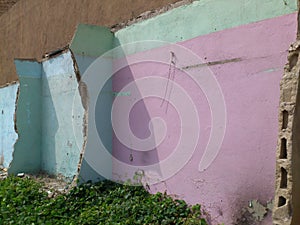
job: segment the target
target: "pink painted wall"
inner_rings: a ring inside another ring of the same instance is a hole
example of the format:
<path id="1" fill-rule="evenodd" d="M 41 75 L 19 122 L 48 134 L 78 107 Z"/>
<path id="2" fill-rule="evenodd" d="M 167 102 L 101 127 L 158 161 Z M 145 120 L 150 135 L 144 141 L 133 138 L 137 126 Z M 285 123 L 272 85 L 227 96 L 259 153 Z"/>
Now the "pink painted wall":
<path id="1" fill-rule="evenodd" d="M 212 116 L 211 109 L 205 94 L 186 73 L 192 70 L 201 72 L 202 66 L 184 70 L 176 69 L 174 81 L 184 89 L 196 107 L 199 121 L 199 139 L 193 155 L 180 171 L 165 181 L 151 186 L 151 192 L 166 191 L 186 200 L 190 203 L 200 203 L 211 216 L 212 224 L 222 223 L 233 224 L 242 214 L 242 208 L 247 207 L 248 201 L 257 199 L 264 204 L 273 199 L 275 178 L 275 158 L 277 135 L 277 120 L 279 100 L 279 84 L 287 56 L 287 50 L 296 37 L 297 15 L 291 14 L 194 38 L 177 44 L 191 50 L 201 58 L 203 62 L 220 62 L 209 67 L 217 81 L 223 94 L 226 107 L 226 132 L 219 152 L 217 156 L 206 170 L 201 172 L 197 169 L 210 137 L 212 122 Z M 115 157 L 128 164 L 137 166 L 150 165 L 162 161 L 170 156 L 176 146 L 181 134 L 181 129 L 186 125 L 181 123 L 181 117 L 177 108 L 184 107 L 184 102 L 176 106 L 169 105 L 166 113 L 166 103 L 162 104 L 163 100 L 157 97 L 141 97 L 141 100 L 131 108 L 129 122 L 131 130 L 137 137 L 142 139 L 147 138 L 151 134 L 148 125 L 151 118 L 158 117 L 162 118 L 167 128 L 166 135 L 162 143 L 149 152 L 135 151 L 124 145 L 115 135 L 113 143 L 113 152 Z M 136 81 L 141 78 L 146 78 L 145 84 L 154 85 L 150 80 L 156 77 L 168 78 L 169 70 L 169 65 L 157 62 L 150 62 L 144 59 L 142 55 L 149 54 L 156 55 L 158 59 L 164 55 L 168 61 L 170 56 L 167 46 L 125 57 L 129 65 L 116 73 L 113 79 L 114 91 L 120 92 L 124 86 L 133 82 L 130 95 L 121 95 L 114 99 L 125 106 L 138 97 L 133 94 L 137 90 L 143 92 L 144 84 Z M 114 167 L 114 174 L 116 178 L 125 180 L 129 178 L 127 172 Z M 120 118 L 121 113 L 113 112 L 113 123 L 117 124 L 124 118 Z M 177 59 L 176 65 L 191 66 L 188 61 L 182 62 Z M 157 85 L 164 95 L 166 85 L 162 83 Z M 260 224 L 271 224 L 269 212 L 267 218 Z M 131 64 L 132 58 L 141 59 L 139 63 Z M 158 140 L 154 137 L 151 141 L 156 145 Z M 121 133 L 129 139 L 129 134 Z M 233 62 L 223 61 L 233 59 Z"/>

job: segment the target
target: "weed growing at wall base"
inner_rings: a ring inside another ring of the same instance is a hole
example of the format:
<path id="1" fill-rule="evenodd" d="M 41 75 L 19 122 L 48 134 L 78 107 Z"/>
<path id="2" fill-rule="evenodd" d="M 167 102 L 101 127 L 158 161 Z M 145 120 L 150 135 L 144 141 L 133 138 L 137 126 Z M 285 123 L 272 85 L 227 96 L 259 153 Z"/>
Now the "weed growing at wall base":
<path id="1" fill-rule="evenodd" d="M 206 225 L 207 223 L 203 217 L 200 205 L 189 206 L 182 200 L 173 200 L 170 196 L 160 193 L 152 195 L 139 186 L 128 186 L 106 181 L 100 182 L 96 184 L 87 183 L 74 188 L 67 194 L 60 195 L 55 198 L 48 198 L 47 192 L 41 191 L 41 185 L 33 180 L 28 178 L 21 179 L 14 177 L 10 177 L 0 182 L 0 224 L 195 224 Z"/>

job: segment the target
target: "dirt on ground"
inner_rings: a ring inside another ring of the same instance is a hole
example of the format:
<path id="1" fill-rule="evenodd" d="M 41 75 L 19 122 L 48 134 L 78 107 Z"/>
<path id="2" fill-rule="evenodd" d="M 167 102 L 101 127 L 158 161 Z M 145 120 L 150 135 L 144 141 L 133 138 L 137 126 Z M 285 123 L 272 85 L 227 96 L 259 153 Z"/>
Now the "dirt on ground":
<path id="1" fill-rule="evenodd" d="M 74 181 L 73 182 L 69 181 L 64 177 L 60 175 L 56 176 L 49 175 L 44 173 L 41 173 L 34 175 L 22 173 L 19 173 L 15 175 L 21 178 L 30 178 L 36 181 L 42 185 L 42 190 L 48 193 L 48 197 L 50 198 L 54 198 L 59 195 L 65 193 L 67 193 L 76 185 Z M 8 173 L 7 168 L 5 168 L 0 165 L 0 180 L 6 179 L 8 177 Z"/>

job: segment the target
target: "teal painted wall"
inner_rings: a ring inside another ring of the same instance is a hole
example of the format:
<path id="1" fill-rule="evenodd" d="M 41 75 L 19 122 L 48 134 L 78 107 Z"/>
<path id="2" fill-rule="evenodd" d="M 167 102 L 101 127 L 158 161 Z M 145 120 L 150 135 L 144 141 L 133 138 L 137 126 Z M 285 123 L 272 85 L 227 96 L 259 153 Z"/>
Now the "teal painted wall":
<path id="1" fill-rule="evenodd" d="M 7 167 L 9 166 L 12 160 L 13 156 L 14 145 L 18 138 L 18 135 L 15 130 L 15 125 L 14 120 L 15 110 L 16 106 L 15 106 L 19 84 L 15 82 L 15 84 L 0 88 L 0 165 Z"/>
<path id="2" fill-rule="evenodd" d="M 9 173 L 46 171 L 45 172 L 56 175 L 61 174 L 66 177 L 71 178 L 77 174 L 79 160 L 83 145 L 83 121 L 84 109 L 79 95 L 77 78 L 74 69 L 74 63 L 70 51 L 61 55 L 47 60 L 41 63 L 30 61 L 15 60 L 15 63 L 20 82 L 20 92 L 17 106 L 17 126 L 19 137 L 14 150 L 12 163 L 9 169 Z"/>
<path id="3" fill-rule="evenodd" d="M 28 172 L 38 172 L 40 169 L 41 147 L 41 71 L 41 64 L 37 62 L 29 61 L 15 60 L 16 69 L 19 77 L 20 84 L 20 88 L 17 106 L 16 117 L 17 121 L 16 126 L 18 130 L 19 138 L 15 145 L 12 163 L 9 169 L 9 173 Z"/>

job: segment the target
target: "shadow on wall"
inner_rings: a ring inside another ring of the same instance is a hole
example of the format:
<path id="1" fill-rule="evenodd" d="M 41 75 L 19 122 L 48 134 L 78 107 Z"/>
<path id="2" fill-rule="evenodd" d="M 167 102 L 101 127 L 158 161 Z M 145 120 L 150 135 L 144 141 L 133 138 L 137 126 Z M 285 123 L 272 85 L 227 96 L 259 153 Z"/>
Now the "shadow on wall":
<path id="1" fill-rule="evenodd" d="M 75 96 L 79 95 L 77 78 L 73 58 L 71 53 L 68 49 L 66 52 L 52 59 L 47 60 L 43 62 L 43 90 L 42 105 L 43 111 L 42 136 L 42 169 L 51 174 L 61 174 L 66 177 L 71 178 L 77 174 L 79 162 L 83 144 L 83 127 L 85 110 L 80 99 L 76 99 Z"/>
<path id="2" fill-rule="evenodd" d="M 14 147 L 13 158 L 9 169 L 9 173 L 27 172 L 34 173 L 40 171 L 41 161 L 41 140 L 42 136 L 41 123 L 42 104 L 41 99 L 41 90 L 42 64 L 32 60 L 22 60 L 16 59 L 15 62 L 16 68 L 19 78 L 20 85 L 19 88 L 19 94 L 17 99 L 16 116 L 16 126 L 19 137 Z"/>
<path id="3" fill-rule="evenodd" d="M 112 97 L 107 95 L 101 98 L 101 106 L 98 110 L 96 116 L 96 102 L 100 91 L 103 92 L 111 92 L 111 82 L 109 79 L 103 89 L 105 90 L 100 90 L 96 78 L 89 86 L 85 81 L 85 72 L 89 67 L 98 57 L 112 48 L 113 39 L 113 35 L 107 28 L 82 24 L 77 27 L 77 30 L 70 45 L 71 50 L 77 63 L 81 81 L 87 87 L 88 103 L 89 112 L 88 110 L 87 121 L 88 127 L 86 133 L 88 134 L 85 141 L 86 141 L 84 152 L 78 177 L 81 182 L 85 182 L 89 180 L 96 181 L 104 179 L 97 170 L 99 164 L 105 165 L 110 178 L 111 176 L 111 159 L 101 161 L 101 156 L 99 160 L 99 155 L 94 155 L 95 152 L 99 151 L 100 146 L 99 145 L 100 135 L 103 140 L 104 145 L 110 153 L 112 149 L 111 145 L 112 143 L 112 131 L 110 119 L 110 110 L 112 103 Z M 108 57 L 106 66 L 100 70 L 95 71 L 96 77 L 111 71 L 111 59 Z M 101 127 L 102 133 L 98 135 L 96 124 Z M 90 162 L 94 160 L 96 165 Z M 95 110 L 91 110 L 92 107 Z M 88 158 L 90 155 L 90 161 Z"/>
<path id="4" fill-rule="evenodd" d="M 116 174 L 121 171 L 113 169 L 119 164 L 138 166 L 140 164 L 145 164 L 150 159 L 157 162 L 157 155 L 154 150 L 150 153 L 144 152 L 140 152 L 133 150 L 133 145 L 125 145 L 120 142 L 115 134 L 116 130 L 112 126 L 111 120 L 115 120 L 115 123 L 126 120 L 128 126 L 133 125 L 133 133 L 140 133 L 147 125 L 151 117 L 147 114 L 147 110 L 142 101 L 139 102 L 139 106 L 138 115 L 132 115 L 139 121 L 134 124 L 130 124 L 130 119 L 125 117 L 125 111 L 121 117 L 113 118 L 112 109 L 113 105 L 117 100 L 121 100 L 127 104 L 127 100 L 132 98 L 129 93 L 123 94 L 119 91 L 123 86 L 114 87 L 114 81 L 121 78 L 126 81 L 123 85 L 133 81 L 134 79 L 129 66 L 125 62 L 125 66 L 119 71 L 114 70 L 116 61 L 114 57 L 112 49 L 116 45 L 116 41 L 109 29 L 103 27 L 87 25 L 79 25 L 70 47 L 76 59 L 81 76 L 82 81 L 87 85 L 89 98 L 88 133 L 87 143 L 80 170 L 79 177 L 81 182 L 90 180 L 95 181 L 100 180 L 104 178 L 125 181 L 134 177 L 124 177 L 123 174 Z M 124 132 L 120 134 L 125 139 L 129 140 L 132 134 Z M 127 58 L 121 53 L 123 61 Z"/>
<path id="5" fill-rule="evenodd" d="M 42 85 L 42 105 L 41 103 L 42 111 L 42 122 L 41 126 L 42 134 L 41 141 L 42 139 L 41 150 L 42 153 L 41 158 L 41 169 L 46 172 L 50 174 L 57 174 L 57 156 L 55 152 L 60 151 L 57 147 L 56 140 L 56 136 L 59 128 L 59 124 L 57 116 L 56 110 L 54 103 L 54 98 L 56 98 L 59 96 L 53 96 L 52 92 L 51 87 L 47 78 L 47 73 L 43 68 Z M 56 67 L 52 69 L 57 69 Z"/>
<path id="6" fill-rule="evenodd" d="M 136 76 L 131 69 L 136 65 L 130 65 L 127 59 L 128 52 L 123 52 L 119 42 L 107 28 L 87 25 L 79 25 L 70 48 L 73 53 L 68 50 L 57 56 L 46 60 L 41 63 L 17 60 L 16 64 L 21 83 L 22 83 L 18 105 L 20 105 L 17 115 L 20 121 L 17 125 L 20 130 L 20 139 L 16 146 L 15 156 L 10 169 L 10 173 L 25 172 L 36 172 L 41 170 L 51 174 L 60 174 L 70 178 L 77 175 L 77 168 L 85 141 L 84 121 L 85 115 L 81 95 L 77 95 L 79 78 L 87 85 L 89 103 L 87 141 L 79 175 L 81 181 L 91 180 L 96 181 L 104 178 L 122 181 L 133 180 L 136 172 L 143 168 L 157 164 L 153 172 L 160 178 L 161 172 L 159 167 L 158 144 L 153 131 L 153 122 L 147 107 L 147 100 L 140 91 L 136 80 Z M 76 63 L 82 77 L 78 78 L 76 72 Z M 119 46 L 117 51 L 110 51 L 115 46 Z M 25 160 L 27 154 L 31 154 L 30 159 Z M 147 143 L 145 147 L 142 143 Z"/>
<path id="7" fill-rule="evenodd" d="M 84 154 L 80 168 L 79 178 L 80 182 L 95 181 L 103 180 L 104 179 L 101 175 L 97 170 L 98 166 L 96 165 L 92 165 L 86 158 L 87 153 L 94 156 L 92 156 L 97 162 L 96 158 L 101 157 L 101 155 L 93 155 L 100 147 L 96 145 L 97 139 L 101 140 L 104 146 L 103 146 L 110 154 L 112 151 L 112 130 L 110 118 L 110 112 L 112 105 L 112 96 L 108 95 L 104 95 L 101 93 L 110 93 L 112 86 L 110 78 L 101 90 L 94 88 L 96 90 L 90 90 L 90 88 L 87 84 L 87 94 L 89 97 L 89 105 L 93 105 L 96 104 L 95 110 L 89 110 L 88 115 L 88 122 L 89 126 L 87 132 L 95 135 L 92 139 L 88 134 L 87 140 L 87 146 L 84 150 Z M 83 77 L 85 71 L 96 59 L 96 57 L 83 55 L 79 55 L 75 54 L 76 61 L 78 65 L 80 73 Z M 105 162 L 105 165 L 110 172 L 111 175 L 111 160 Z M 102 75 L 103 71 L 97 71 L 100 73 L 97 75 Z M 97 106 L 96 101 L 101 102 L 101 104 Z M 99 91 L 99 95 L 93 94 L 98 92 Z M 90 98 L 90 96 L 95 96 L 95 98 Z M 84 78 L 81 79 L 84 81 Z"/>
<path id="8" fill-rule="evenodd" d="M 153 133 L 152 120 L 153 118 L 150 116 L 145 97 L 140 91 L 139 86 L 136 82 L 137 77 L 132 70 L 132 65 L 126 60 L 126 52 L 122 52 L 122 47 L 118 47 L 115 53 L 113 69 L 114 73 L 112 78 L 113 82 L 114 107 L 115 109 L 112 113 L 112 120 L 114 125 L 113 142 L 113 177 L 115 180 L 135 182 L 147 182 L 147 180 L 139 180 L 142 179 L 147 179 L 145 172 L 149 172 L 142 169 L 155 164 L 159 165 L 159 159 L 157 149 L 158 144 Z M 159 166 L 158 166 L 151 172 L 156 174 L 157 177 L 161 177 L 161 172 Z M 115 40 L 115 46 L 121 46 L 117 38 Z M 148 142 L 144 142 L 147 138 Z"/>

